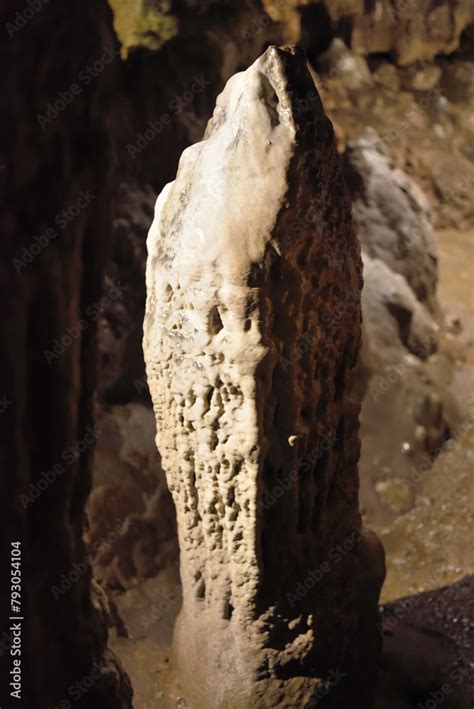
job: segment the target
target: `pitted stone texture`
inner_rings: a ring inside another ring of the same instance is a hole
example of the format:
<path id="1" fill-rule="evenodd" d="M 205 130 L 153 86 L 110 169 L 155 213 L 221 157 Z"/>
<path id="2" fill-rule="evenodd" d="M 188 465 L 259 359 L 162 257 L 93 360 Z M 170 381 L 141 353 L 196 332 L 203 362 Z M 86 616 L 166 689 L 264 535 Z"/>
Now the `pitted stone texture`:
<path id="1" fill-rule="evenodd" d="M 166 186 L 158 199 L 148 240 L 147 287 L 144 345 L 147 372 L 157 423 L 157 443 L 177 510 L 184 603 L 175 629 L 174 648 L 186 696 L 194 707 L 226 708 L 311 706 L 323 689 L 329 706 L 368 707 L 377 655 L 376 606 L 383 573 L 383 556 L 377 541 L 362 530 L 357 501 L 358 408 L 345 396 L 360 345 L 361 258 L 352 226 L 349 200 L 343 184 L 331 125 L 318 100 L 302 103 L 307 94 L 317 95 L 302 54 L 293 48 L 270 48 L 245 72 L 233 76 L 220 96 L 203 141 L 184 151 L 175 182 Z"/>

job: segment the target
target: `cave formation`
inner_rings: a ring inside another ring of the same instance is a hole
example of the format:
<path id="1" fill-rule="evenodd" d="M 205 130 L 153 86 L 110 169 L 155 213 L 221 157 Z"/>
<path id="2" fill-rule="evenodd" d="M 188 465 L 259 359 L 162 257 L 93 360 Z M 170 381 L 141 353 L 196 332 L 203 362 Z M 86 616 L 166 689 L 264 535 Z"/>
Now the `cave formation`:
<path id="1" fill-rule="evenodd" d="M 308 706 L 328 693 L 327 706 L 369 707 L 375 681 L 380 638 L 377 629 L 377 601 L 384 574 L 383 552 L 369 532 L 362 530 L 357 498 L 358 408 L 347 396 L 360 345 L 361 262 L 331 125 L 325 116 L 301 49 L 271 47 L 246 71 L 231 78 L 219 99 L 203 140 L 183 152 L 176 179 L 159 195 L 148 240 L 147 303 L 144 330 L 145 361 L 157 421 L 157 443 L 177 510 L 183 604 L 175 626 L 174 651 L 185 693 L 196 707 Z M 315 94 L 310 110 L 301 110 L 302 101 Z"/>
<path id="2" fill-rule="evenodd" d="M 332 128 L 299 51 L 272 47 L 253 63 L 269 43 L 302 42 L 315 62 L 336 35 L 343 36 L 357 56 L 344 47 L 338 61 L 352 68 L 343 81 L 391 83 L 398 70 L 405 87 L 430 77 L 429 61 L 469 40 L 469 9 L 466 3 L 427 3 L 426 17 L 412 3 L 399 18 L 392 7 L 380 15 L 371 4 L 349 11 L 332 2 L 303 11 L 293 2 L 257 12 L 251 3 L 229 3 L 231 23 L 206 5 L 200 17 L 192 1 L 162 15 L 152 30 L 130 14 L 120 0 L 72 3 L 6 0 L 0 9 L 4 74 L 0 176 L 2 207 L 0 429 L 2 433 L 2 573 L 12 559 L 12 541 L 21 544 L 22 603 L 20 675 L 22 704 L 33 709 L 133 707 L 132 682 L 111 646 L 108 629 L 119 625 L 111 599 L 99 584 L 86 537 L 101 538 L 119 518 L 110 512 L 121 494 L 119 519 L 144 516 L 125 529 L 119 565 L 104 562 L 111 585 L 123 592 L 134 575 L 152 575 L 157 569 L 135 551 L 160 532 L 174 555 L 175 513 L 164 479 L 137 475 L 137 487 L 102 485 L 93 447 L 102 461 L 108 407 L 120 411 L 120 426 L 149 431 L 151 414 L 140 339 L 145 298 L 144 234 L 153 220 L 154 189 L 173 179 L 184 148 L 175 182 L 161 193 L 150 233 L 145 351 L 157 426 L 157 443 L 177 513 L 183 602 L 175 627 L 172 657 L 183 692 L 194 707 L 299 706 L 370 707 L 382 642 L 376 604 L 384 574 L 382 549 L 374 534 L 363 528 L 358 506 L 359 406 L 369 367 L 384 373 L 387 341 L 398 361 L 414 354 L 424 364 L 437 349 L 436 256 L 424 201 L 406 175 L 395 169 L 372 134 L 349 146 L 344 167 L 364 256 L 364 319 L 372 352 L 370 365 L 360 355 L 361 261 Z M 429 381 L 414 414 L 420 457 L 438 450 L 454 426 Z M 11 590 L 9 574 L 1 574 L 0 683 L 2 706 L 20 706 L 11 692 Z M 473 184 L 467 179 L 445 203 L 441 218 L 449 219 Z M 402 467 L 399 439 L 387 425 L 381 446 Z M 250 66 L 231 80 L 219 98 L 202 143 L 198 144 L 216 98 L 230 76 Z M 380 417 L 384 391 L 378 387 L 371 415 Z M 205 222 L 212 233 L 195 242 L 193 229 Z M 139 484 L 157 504 L 145 513 Z M 403 400 L 386 417 L 402 418 L 406 408 Z M 229 117 L 249 129 L 235 137 Z M 361 55 L 371 56 L 372 79 Z M 446 75 L 458 69 L 440 60 Z M 452 165 L 463 165 L 455 148 Z M 407 223 L 414 241 L 404 239 Z"/>

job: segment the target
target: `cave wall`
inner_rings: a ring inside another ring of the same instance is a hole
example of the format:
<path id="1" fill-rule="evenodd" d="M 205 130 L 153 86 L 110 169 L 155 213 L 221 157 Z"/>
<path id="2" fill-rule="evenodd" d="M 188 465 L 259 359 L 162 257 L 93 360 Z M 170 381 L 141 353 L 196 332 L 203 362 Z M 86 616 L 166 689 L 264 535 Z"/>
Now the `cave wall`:
<path id="1" fill-rule="evenodd" d="M 470 0 L 386 0 L 380 2 L 357 0 L 260 0 L 253 2 L 246 0 L 225 0 L 221 2 L 191 0 L 137 3 L 132 0 L 109 0 L 114 12 L 114 27 L 122 42 L 125 56 L 130 49 L 144 47 L 156 51 L 176 37 L 185 35 L 191 29 L 205 33 L 213 23 L 220 28 L 230 27 L 245 18 L 246 26 L 242 37 L 244 46 L 258 35 L 263 43 L 267 35 L 279 31 L 285 41 L 299 43 L 311 53 L 316 54 L 325 50 L 333 37 L 341 37 L 358 55 L 379 54 L 391 55 L 399 65 L 407 65 L 413 62 L 431 60 L 438 54 L 449 54 L 458 48 L 463 31 L 474 23 L 474 8 Z"/>
<path id="2" fill-rule="evenodd" d="M 326 48 L 330 37 L 340 36 L 357 55 L 382 54 L 389 55 L 400 65 L 407 65 L 417 61 L 430 61 L 438 54 L 454 52 L 459 45 L 462 32 L 474 21 L 474 8 L 470 0 L 384 0 L 378 2 L 358 0 L 326 0 L 322 3 L 312 1 L 290 0 L 263 0 L 262 4 L 272 19 L 283 22 L 288 41 L 299 41 L 300 36 L 312 51 L 321 52 Z M 325 32 L 321 35 L 321 26 L 325 26 Z"/>
<path id="3" fill-rule="evenodd" d="M 114 95 L 108 124 L 116 140 L 117 180 L 112 200 L 111 258 L 106 267 L 109 282 L 119 280 L 124 286 L 117 300 L 106 306 L 99 322 L 100 366 L 99 413 L 108 429 L 120 427 L 126 413 L 132 421 L 136 415 L 149 420 L 150 402 L 140 344 L 144 299 L 145 237 L 152 218 L 151 206 L 161 188 L 173 178 L 181 151 L 202 137 L 216 97 L 230 75 L 248 66 L 268 43 L 301 42 L 318 73 L 317 79 L 326 109 L 335 126 L 340 150 L 347 139 L 357 137 L 366 125 L 374 123 L 396 164 L 424 183 L 434 209 L 439 193 L 448 200 L 438 212 L 445 218 L 462 216 L 458 202 L 469 204 L 470 180 L 457 177 L 466 172 L 469 136 L 458 128 L 458 117 L 453 118 L 453 128 L 446 124 L 454 105 L 447 110 L 444 101 L 448 79 L 464 67 L 464 59 L 450 63 L 451 56 L 430 64 L 433 52 L 450 52 L 468 33 L 469 14 L 463 4 L 442 3 L 440 11 L 426 3 L 385 3 L 380 15 L 372 5 L 355 3 L 233 2 L 136 3 L 131 0 L 110 0 L 114 27 L 122 48 L 119 61 L 121 92 Z M 112 480 L 107 471 L 116 461 L 106 435 L 98 440 L 100 455 L 94 472 L 99 494 L 91 499 L 89 509 L 92 520 L 102 518 L 99 527 L 93 522 L 92 537 L 105 528 L 100 503 L 105 493 L 110 503 L 109 526 L 112 531 L 120 508 L 133 523 L 148 529 L 147 535 L 171 536 L 174 530 L 155 513 L 154 499 L 169 502 L 159 461 L 154 461 L 145 491 L 142 484 L 143 460 L 148 460 L 149 447 L 135 438 L 141 454 L 127 461 L 128 472 Z M 130 555 L 130 535 L 123 536 L 112 553 L 113 563 L 120 570 L 110 576 L 111 585 L 125 587 L 138 570 Z M 337 34 L 353 49 L 343 48 L 322 61 L 320 54 Z M 459 147 L 447 156 L 444 140 L 430 128 L 435 119 Z M 155 568 L 159 553 L 152 543 L 148 561 L 142 568 Z M 424 93 L 418 87 L 438 74 L 444 64 L 440 86 L 427 85 Z M 406 248 L 404 265 L 413 268 L 414 251 Z M 448 7 L 456 23 L 438 22 Z M 411 55 L 398 52 L 396 42 L 403 40 Z M 427 40 L 427 33 L 438 37 L 436 46 Z M 369 27 L 363 44 L 360 27 Z M 120 433 L 118 449 L 126 439 Z M 414 63 L 401 68 L 405 59 Z M 392 447 L 401 448 L 394 437 Z M 125 497 L 124 488 L 134 492 Z"/>
<path id="4" fill-rule="evenodd" d="M 118 49 L 111 28 L 110 11 L 105 2 L 2 2 L 1 15 L 2 36 L 3 96 L 1 143 L 2 217 L 0 388 L 5 402 L 0 419 L 2 468 L 1 494 L 1 684 L 2 706 L 19 706 L 18 698 L 11 697 L 10 610 L 10 542 L 21 542 L 22 577 L 21 620 L 21 705 L 40 708 L 60 706 L 123 708 L 131 706 L 131 687 L 117 660 L 108 651 L 103 598 L 91 589 L 91 575 L 83 540 L 84 506 L 91 487 L 92 452 L 99 433 L 94 424 L 93 410 L 97 357 L 96 337 L 98 312 L 108 292 L 102 293 L 103 271 L 110 231 L 111 142 L 105 113 L 113 88 Z M 70 582 L 67 591 L 59 587 L 64 575 Z"/>

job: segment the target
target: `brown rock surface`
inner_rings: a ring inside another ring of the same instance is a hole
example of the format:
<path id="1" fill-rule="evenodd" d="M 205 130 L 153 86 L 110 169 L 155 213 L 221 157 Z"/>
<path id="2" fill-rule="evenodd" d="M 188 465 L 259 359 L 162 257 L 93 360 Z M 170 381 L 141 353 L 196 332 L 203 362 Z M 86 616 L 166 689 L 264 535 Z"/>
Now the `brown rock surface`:
<path id="1" fill-rule="evenodd" d="M 474 8 L 471 0 L 445 0 L 441 3 L 434 0 L 385 0 L 375 3 L 366 3 L 361 0 L 327 0 L 323 4 L 309 0 L 293 0 L 283 2 L 279 0 L 263 0 L 264 7 L 273 19 L 283 23 L 287 40 L 300 41 L 307 36 L 314 42 L 318 37 L 318 27 L 325 19 L 326 37 L 333 33 L 343 37 L 349 43 L 356 54 L 363 55 L 386 53 L 393 55 L 399 65 L 406 65 L 419 60 L 431 60 L 440 53 L 448 54 L 456 50 L 459 45 L 462 32 L 474 21 Z"/>

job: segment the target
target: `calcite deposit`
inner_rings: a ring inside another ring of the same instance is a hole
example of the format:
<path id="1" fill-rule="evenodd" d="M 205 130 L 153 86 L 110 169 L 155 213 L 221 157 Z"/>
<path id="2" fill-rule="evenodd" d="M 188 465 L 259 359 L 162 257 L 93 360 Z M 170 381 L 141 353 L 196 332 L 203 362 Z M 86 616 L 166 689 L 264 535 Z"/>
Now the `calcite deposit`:
<path id="1" fill-rule="evenodd" d="M 325 115 L 301 50 L 271 47 L 246 71 L 232 77 L 219 97 L 203 141 L 186 149 L 181 158 L 176 180 L 166 186 L 158 198 L 148 239 L 147 302 L 144 329 L 145 358 L 157 425 L 157 443 L 177 511 L 183 602 L 174 632 L 174 653 L 185 698 L 195 708 L 244 709 L 252 707 L 370 707 L 378 652 L 377 600 L 384 573 L 383 552 L 375 537 L 362 528 L 358 505 L 358 407 L 346 396 L 360 346 L 361 257 L 352 226 L 350 204 L 341 176 L 332 127 Z"/>

